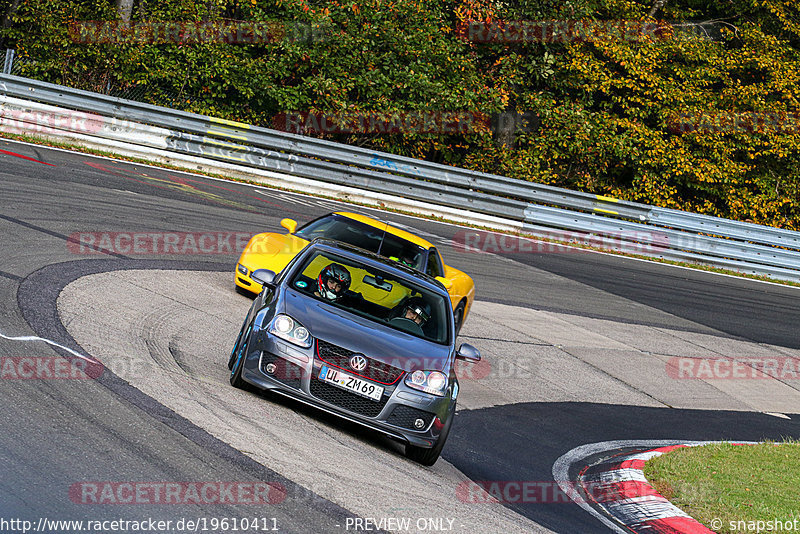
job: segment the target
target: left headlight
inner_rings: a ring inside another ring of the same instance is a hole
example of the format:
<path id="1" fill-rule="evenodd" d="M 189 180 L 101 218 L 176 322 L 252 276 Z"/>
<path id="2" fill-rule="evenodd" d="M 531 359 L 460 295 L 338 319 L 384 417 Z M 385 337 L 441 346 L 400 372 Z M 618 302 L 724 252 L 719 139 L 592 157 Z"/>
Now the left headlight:
<path id="1" fill-rule="evenodd" d="M 246 276 L 248 273 L 249 272 L 247 268 L 241 264 L 237 264 L 237 269 L 239 273 Z"/>
<path id="2" fill-rule="evenodd" d="M 304 348 L 309 348 L 312 343 L 312 338 L 307 329 L 294 319 L 288 315 L 284 314 L 277 314 L 270 324 L 268 329 L 269 333 L 281 338 L 294 344 Z"/>
<path id="3" fill-rule="evenodd" d="M 426 371 L 418 370 L 406 375 L 405 380 L 405 384 L 410 387 L 416 389 L 439 396 L 444 396 L 446 392 L 448 379 L 446 375 L 439 371 Z"/>

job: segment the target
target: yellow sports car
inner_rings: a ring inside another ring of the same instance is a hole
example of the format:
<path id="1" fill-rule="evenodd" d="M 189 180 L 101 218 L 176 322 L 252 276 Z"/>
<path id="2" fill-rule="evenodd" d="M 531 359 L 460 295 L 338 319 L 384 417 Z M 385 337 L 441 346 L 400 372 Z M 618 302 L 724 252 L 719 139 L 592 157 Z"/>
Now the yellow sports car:
<path id="1" fill-rule="evenodd" d="M 237 292 L 258 294 L 262 287 L 250 277 L 251 273 L 258 269 L 267 269 L 279 273 L 302 250 L 315 238 L 333 239 L 363 248 L 407 265 L 438 279 L 449 293 L 453 308 L 457 333 L 465 320 L 474 299 L 474 284 L 472 278 L 461 271 L 444 264 L 438 251 L 431 243 L 419 237 L 381 221 L 355 213 L 337 212 L 321 217 L 298 229 L 296 221 L 287 218 L 281 221 L 281 225 L 288 230 L 288 234 L 262 233 L 252 237 L 243 251 L 236 266 L 235 281 Z"/>

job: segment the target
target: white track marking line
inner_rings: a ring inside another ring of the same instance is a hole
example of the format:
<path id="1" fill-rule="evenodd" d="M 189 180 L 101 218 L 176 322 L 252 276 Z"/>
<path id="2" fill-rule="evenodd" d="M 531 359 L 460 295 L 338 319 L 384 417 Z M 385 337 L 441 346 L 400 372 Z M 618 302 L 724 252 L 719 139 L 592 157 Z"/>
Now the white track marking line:
<path id="1" fill-rule="evenodd" d="M 792 420 L 790 419 L 792 418 L 787 415 L 781 413 L 773 412 L 763 412 L 767 415 L 768 415 L 780 418 L 787 419 Z"/>
<path id="2" fill-rule="evenodd" d="M 315 203 L 311 200 L 307 200 L 301 197 L 297 198 L 290 195 L 286 193 L 278 193 L 277 196 L 282 200 L 290 203 L 299 204 L 308 207 L 317 207 Z"/>
<path id="3" fill-rule="evenodd" d="M 48 339 L 35 336 L 8 336 L 0 332 L 0 338 L 6 339 L 12 341 L 26 342 L 31 341 L 40 341 L 62 349 L 77 357 L 94 364 L 102 365 L 102 363 L 95 359 L 81 354 L 67 347 Z"/>
<path id="4" fill-rule="evenodd" d="M 268 193 L 261 190 L 255 190 L 256 193 L 283 201 L 292 204 L 298 204 L 303 205 L 307 207 L 319 207 L 311 201 L 300 198 L 294 198 L 283 192 L 272 192 Z"/>

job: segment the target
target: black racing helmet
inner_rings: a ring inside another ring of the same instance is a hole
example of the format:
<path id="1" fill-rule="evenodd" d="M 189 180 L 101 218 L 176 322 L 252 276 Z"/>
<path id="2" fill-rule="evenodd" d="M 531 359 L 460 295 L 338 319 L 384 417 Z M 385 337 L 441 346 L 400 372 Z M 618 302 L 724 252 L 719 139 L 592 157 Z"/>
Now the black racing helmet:
<path id="1" fill-rule="evenodd" d="M 421 319 L 420 325 L 424 325 L 431 317 L 431 306 L 424 300 L 420 297 L 416 296 L 409 299 L 406 303 L 404 309 L 404 313 L 410 310 L 418 315 Z"/>
<path id="2" fill-rule="evenodd" d="M 344 295 L 351 285 L 351 277 L 349 271 L 344 267 L 335 263 L 331 263 L 322 270 L 318 277 L 318 290 L 321 296 L 329 300 L 336 300 Z M 340 287 L 338 291 L 332 290 L 327 287 L 330 280 L 337 282 Z"/>

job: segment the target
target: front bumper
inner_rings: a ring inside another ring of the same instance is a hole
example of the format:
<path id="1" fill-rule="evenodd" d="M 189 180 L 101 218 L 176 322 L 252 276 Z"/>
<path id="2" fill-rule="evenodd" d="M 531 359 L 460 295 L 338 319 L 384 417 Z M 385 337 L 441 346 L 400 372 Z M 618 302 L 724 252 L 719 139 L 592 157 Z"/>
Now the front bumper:
<path id="1" fill-rule="evenodd" d="M 286 396 L 382 433 L 390 438 L 420 447 L 429 448 L 435 445 L 448 418 L 454 415 L 453 385 L 451 384 L 447 396 L 439 397 L 410 388 L 403 383 L 404 374 L 390 385 L 369 381 L 384 388 L 384 393 L 380 401 L 374 401 L 318 379 L 322 365 L 331 365 L 318 359 L 313 348 L 302 349 L 268 334 L 262 330 L 256 333 L 243 365 L 241 378 L 254 386 Z M 424 422 L 424 426 L 417 428 L 419 418 Z M 346 373 L 355 374 L 351 370 L 343 369 Z"/>
<path id="2" fill-rule="evenodd" d="M 241 288 L 257 295 L 261 292 L 262 286 L 256 282 L 251 277 L 252 271 L 248 269 L 238 262 L 235 269 L 234 278 L 235 285 Z M 241 269 L 247 272 L 243 273 Z"/>

